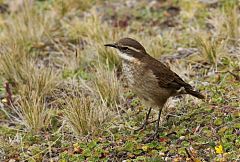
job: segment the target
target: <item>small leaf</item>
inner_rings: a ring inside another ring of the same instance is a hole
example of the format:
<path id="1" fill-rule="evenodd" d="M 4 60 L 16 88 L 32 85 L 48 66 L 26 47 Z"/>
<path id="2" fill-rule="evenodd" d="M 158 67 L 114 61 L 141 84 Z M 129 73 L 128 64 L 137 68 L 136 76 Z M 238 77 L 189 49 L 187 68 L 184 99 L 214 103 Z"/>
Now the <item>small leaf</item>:
<path id="1" fill-rule="evenodd" d="M 152 141 L 152 142 L 148 144 L 148 147 L 152 149 L 153 148 L 157 147 L 159 143 L 155 141 Z"/>
<path id="2" fill-rule="evenodd" d="M 3 98 L 2 101 L 3 103 L 7 103 L 7 99 L 5 98 Z"/>
<path id="3" fill-rule="evenodd" d="M 221 125 L 222 125 L 223 122 L 221 118 L 217 118 L 214 122 L 214 124 L 218 126 Z"/>
<path id="4" fill-rule="evenodd" d="M 149 147 L 145 145 L 143 147 L 142 145 L 142 150 L 146 152 L 147 151 Z"/>
<path id="5" fill-rule="evenodd" d="M 194 162 L 201 162 L 201 160 L 197 158 L 193 158 Z"/>
<path id="6" fill-rule="evenodd" d="M 142 152 L 143 151 L 138 149 L 133 152 L 135 155 L 140 155 Z"/>
<path id="7" fill-rule="evenodd" d="M 162 137 L 160 138 L 159 139 L 160 142 L 165 142 L 169 140 L 168 138 Z"/>
<path id="8" fill-rule="evenodd" d="M 97 146 L 97 142 L 95 141 L 91 141 L 88 145 L 89 148 L 92 149 Z"/>
<path id="9" fill-rule="evenodd" d="M 234 127 L 240 129 L 240 123 L 236 123 L 235 122 Z"/>
<path id="10" fill-rule="evenodd" d="M 218 132 L 220 135 L 223 135 L 226 130 L 229 128 L 225 126 L 225 127 L 220 128 Z"/>

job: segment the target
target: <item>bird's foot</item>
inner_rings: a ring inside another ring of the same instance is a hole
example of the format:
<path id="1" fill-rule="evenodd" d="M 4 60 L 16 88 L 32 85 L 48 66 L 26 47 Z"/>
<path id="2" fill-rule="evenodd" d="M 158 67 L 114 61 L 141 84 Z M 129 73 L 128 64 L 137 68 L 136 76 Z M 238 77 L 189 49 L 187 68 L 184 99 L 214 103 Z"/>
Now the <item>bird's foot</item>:
<path id="1" fill-rule="evenodd" d="M 145 130 L 147 125 L 153 123 L 154 123 L 158 120 L 153 120 L 155 121 L 149 121 L 151 122 L 146 121 L 141 125 L 142 126 L 137 129 L 134 129 L 134 131 L 136 131 Z"/>
<path id="2" fill-rule="evenodd" d="M 142 126 L 137 129 L 134 129 L 134 131 L 136 131 L 145 130 L 148 123 L 146 122 L 145 122 L 141 125 Z"/>
<path id="3" fill-rule="evenodd" d="M 158 132 L 159 131 L 155 132 L 150 136 L 146 139 L 145 138 L 144 143 L 148 143 L 155 140 L 159 137 Z"/>

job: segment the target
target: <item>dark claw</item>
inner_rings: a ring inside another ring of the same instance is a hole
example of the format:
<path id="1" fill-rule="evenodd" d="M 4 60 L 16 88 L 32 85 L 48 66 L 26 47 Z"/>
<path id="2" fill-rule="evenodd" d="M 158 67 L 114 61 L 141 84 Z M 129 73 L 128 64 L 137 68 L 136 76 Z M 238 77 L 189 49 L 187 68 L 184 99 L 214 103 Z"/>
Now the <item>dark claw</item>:
<path id="1" fill-rule="evenodd" d="M 144 123 L 142 126 L 137 129 L 134 129 L 134 131 L 146 130 L 144 129 L 146 129 L 146 125 L 148 124 Z"/>
<path id="2" fill-rule="evenodd" d="M 158 132 L 154 132 L 151 136 L 144 140 L 144 143 L 148 143 L 152 141 L 157 139 L 158 137 Z"/>
<path id="3" fill-rule="evenodd" d="M 136 131 L 145 130 L 147 125 L 149 124 L 148 120 L 149 118 L 149 114 L 150 116 L 151 110 L 153 108 L 149 108 L 148 113 L 147 112 L 145 120 L 141 127 L 133 131 Z M 150 123 L 152 123 L 151 121 Z"/>
<path id="4" fill-rule="evenodd" d="M 133 130 L 136 131 L 145 130 L 147 125 L 150 124 L 157 122 L 157 120 L 153 120 L 155 121 L 151 121 L 146 123 L 146 121 L 140 126 L 142 127 L 138 127 L 140 128 Z"/>

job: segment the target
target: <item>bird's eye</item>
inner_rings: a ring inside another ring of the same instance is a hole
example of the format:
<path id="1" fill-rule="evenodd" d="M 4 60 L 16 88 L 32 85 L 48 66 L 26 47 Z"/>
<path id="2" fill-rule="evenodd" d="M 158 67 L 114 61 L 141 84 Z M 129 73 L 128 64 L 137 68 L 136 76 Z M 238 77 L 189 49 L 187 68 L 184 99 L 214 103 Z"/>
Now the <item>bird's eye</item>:
<path id="1" fill-rule="evenodd" d="M 122 50 L 128 50 L 128 47 L 122 47 Z"/>

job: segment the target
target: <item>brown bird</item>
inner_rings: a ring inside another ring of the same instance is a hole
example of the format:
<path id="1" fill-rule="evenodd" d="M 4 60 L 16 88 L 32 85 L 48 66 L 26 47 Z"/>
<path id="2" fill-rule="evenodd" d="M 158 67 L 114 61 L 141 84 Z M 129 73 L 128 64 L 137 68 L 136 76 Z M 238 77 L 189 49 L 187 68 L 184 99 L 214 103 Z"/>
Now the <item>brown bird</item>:
<path id="1" fill-rule="evenodd" d="M 105 44 L 105 46 L 114 48 L 118 49 L 118 56 L 122 59 L 123 73 L 127 80 L 129 87 L 141 98 L 148 102 L 151 106 L 146 116 L 145 122 L 143 124 L 138 130 L 146 128 L 148 118 L 153 106 L 159 109 L 158 118 L 156 122 L 155 133 L 148 139 L 153 139 L 157 137 L 159 127 L 159 123 L 162 110 L 169 97 L 184 94 L 189 94 L 200 99 L 204 99 L 204 96 L 200 93 L 194 90 L 192 86 L 184 81 L 175 73 L 162 63 L 154 58 L 148 54 L 143 46 L 137 41 L 131 38 L 123 38 L 115 43 L 109 44 Z"/>

